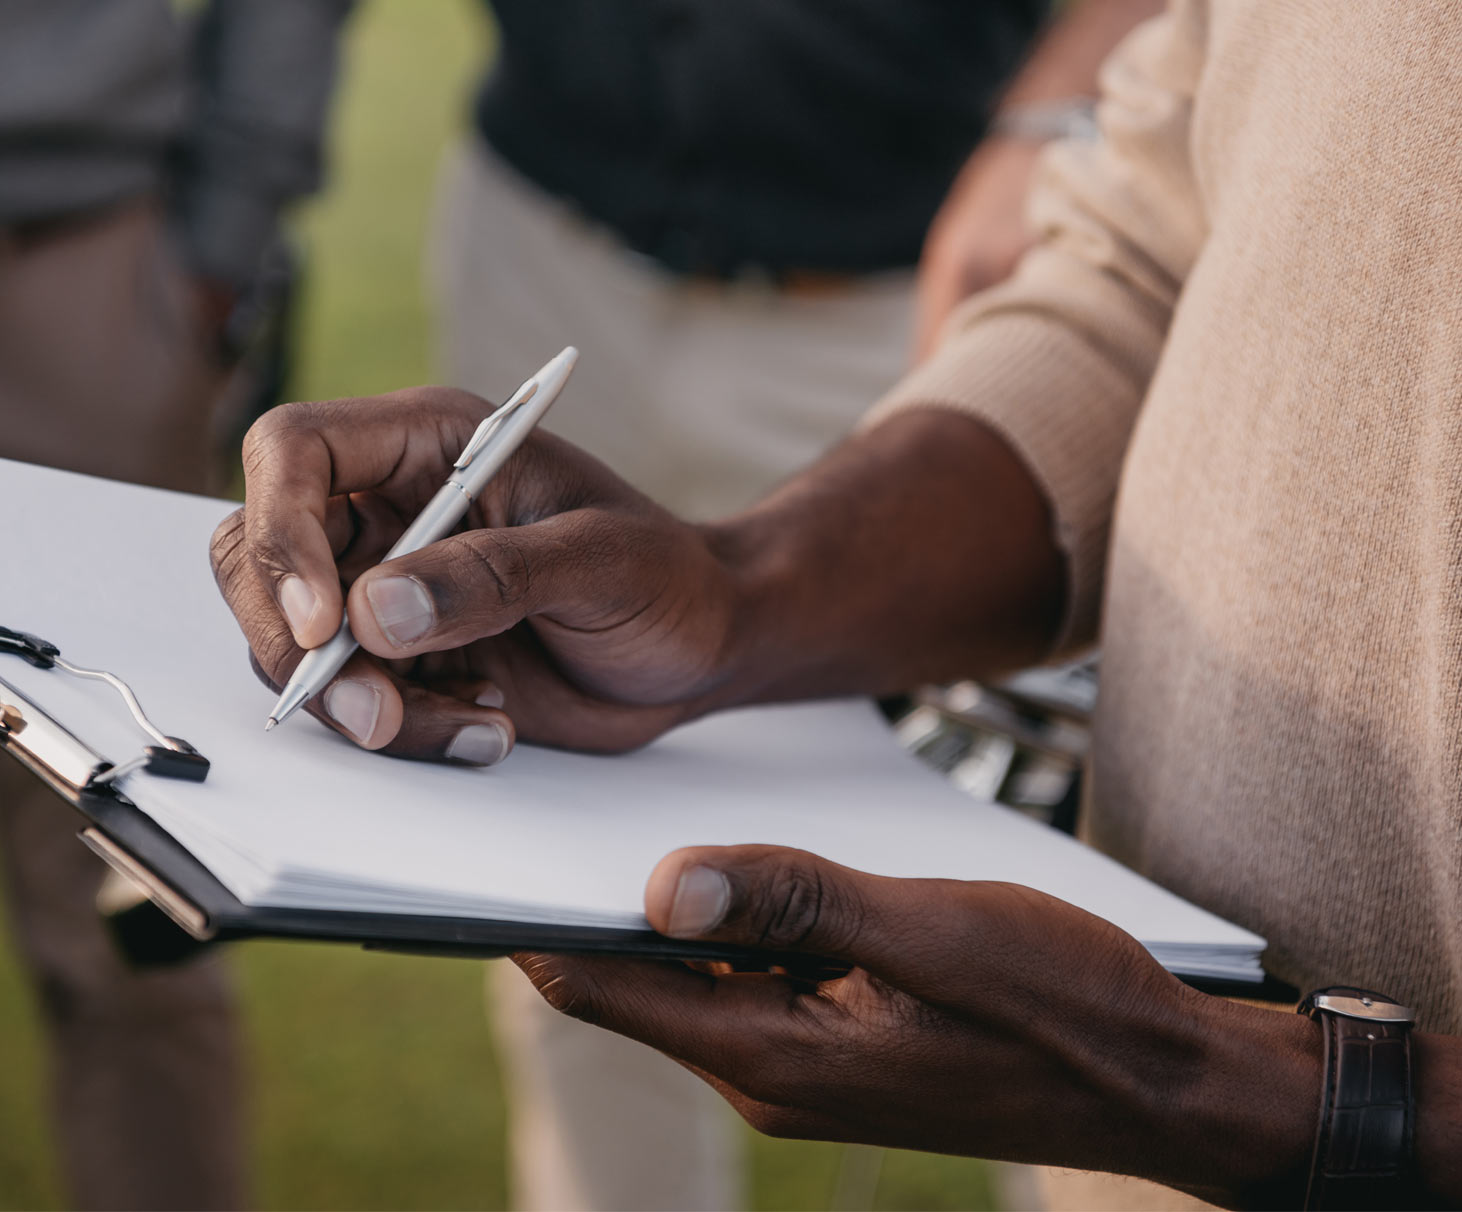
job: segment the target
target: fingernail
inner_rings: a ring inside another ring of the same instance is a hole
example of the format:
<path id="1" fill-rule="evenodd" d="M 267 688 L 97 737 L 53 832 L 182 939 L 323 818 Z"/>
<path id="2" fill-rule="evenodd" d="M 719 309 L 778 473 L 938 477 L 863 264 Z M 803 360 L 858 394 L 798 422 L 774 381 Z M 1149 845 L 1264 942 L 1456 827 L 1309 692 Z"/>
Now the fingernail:
<path id="1" fill-rule="evenodd" d="M 331 687 L 325 696 L 325 709 L 332 719 L 359 741 L 366 742 L 373 732 L 381 706 L 381 696 L 374 687 L 366 683 L 355 681 L 340 681 Z"/>
<path id="2" fill-rule="evenodd" d="M 670 912 L 667 933 L 673 937 L 697 937 L 710 931 L 720 924 L 729 906 L 731 895 L 730 885 L 721 872 L 702 866 L 693 866 L 682 872 L 678 880 Z"/>
<path id="3" fill-rule="evenodd" d="M 281 582 L 279 588 L 279 602 L 293 633 L 298 638 L 313 617 L 319 606 L 319 597 L 298 575 L 287 575 Z"/>
<path id="4" fill-rule="evenodd" d="M 433 625 L 435 618 L 432 601 L 422 585 L 415 578 L 404 576 L 389 576 L 369 581 L 365 592 L 375 618 L 382 630 L 395 645 L 406 645 L 424 635 Z"/>
<path id="5" fill-rule="evenodd" d="M 506 756 L 510 747 L 510 741 L 506 730 L 497 724 L 476 724 L 463 727 L 448 746 L 446 756 L 451 760 L 474 765 L 484 766 L 496 764 Z"/>
<path id="6" fill-rule="evenodd" d="M 474 701 L 477 705 L 495 708 L 502 708 L 505 704 L 505 699 L 502 690 L 494 685 L 489 685 L 477 695 Z"/>

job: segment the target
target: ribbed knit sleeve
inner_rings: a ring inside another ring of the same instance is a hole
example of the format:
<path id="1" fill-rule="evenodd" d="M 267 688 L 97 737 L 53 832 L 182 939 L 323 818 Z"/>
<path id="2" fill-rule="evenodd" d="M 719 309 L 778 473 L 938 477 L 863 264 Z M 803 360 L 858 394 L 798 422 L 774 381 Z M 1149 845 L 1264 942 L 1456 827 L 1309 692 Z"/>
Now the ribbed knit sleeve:
<path id="1" fill-rule="evenodd" d="M 1060 546 L 1068 559 L 1068 609 L 1058 648 L 1085 643 L 1096 636 L 1108 534 L 1123 457 L 1184 281 L 1192 268 L 1207 227 L 1189 153 L 1193 98 L 1203 60 L 1205 16 L 1201 0 L 1177 0 L 1167 13 L 1136 29 L 1103 69 L 1099 142 L 1053 145 L 1043 160 L 1028 208 L 1040 241 L 1010 281 L 969 301 L 953 314 L 938 352 L 895 387 L 864 419 L 866 429 L 909 407 L 942 407 L 967 412 L 1001 433 L 1030 469 L 1050 501 Z"/>

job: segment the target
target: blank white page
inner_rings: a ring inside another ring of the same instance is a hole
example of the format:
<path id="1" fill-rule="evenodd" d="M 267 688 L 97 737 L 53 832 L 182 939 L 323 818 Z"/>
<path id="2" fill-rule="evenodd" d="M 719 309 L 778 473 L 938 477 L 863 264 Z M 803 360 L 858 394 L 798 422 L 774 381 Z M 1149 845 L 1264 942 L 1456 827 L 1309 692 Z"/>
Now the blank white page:
<path id="1" fill-rule="evenodd" d="M 124 779 L 124 792 L 197 856 L 246 904 L 450 914 L 583 925 L 642 926 L 641 897 L 646 876 L 666 851 L 689 844 L 773 843 L 802 847 L 853 867 L 888 875 L 1010 880 L 1048 891 L 1104 916 L 1151 946 L 1197 944 L 1256 956 L 1263 940 L 1175 897 L 1092 850 L 1003 808 L 973 801 L 903 752 L 871 704 L 855 701 L 745 709 L 687 725 L 640 752 L 619 757 L 595 757 L 520 746 L 504 764 L 486 771 L 401 761 L 362 752 L 304 714 L 267 734 L 261 730 L 274 696 L 250 672 L 244 641 L 211 580 L 208 537 L 232 505 L 0 461 L 0 624 L 38 633 L 78 664 L 107 668 L 128 680 L 159 727 L 194 743 L 214 764 L 207 782 L 198 786 L 136 773 Z M 112 690 L 0 656 L 0 674 L 113 761 L 137 752 L 142 741 Z"/>

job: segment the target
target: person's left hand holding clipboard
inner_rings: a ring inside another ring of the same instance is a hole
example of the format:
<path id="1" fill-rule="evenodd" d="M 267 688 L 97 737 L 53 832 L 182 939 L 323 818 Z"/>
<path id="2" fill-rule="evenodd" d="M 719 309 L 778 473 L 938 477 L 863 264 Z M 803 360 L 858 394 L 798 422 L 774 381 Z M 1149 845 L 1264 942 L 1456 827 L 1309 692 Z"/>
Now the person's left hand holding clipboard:
<path id="1" fill-rule="evenodd" d="M 694 705 L 716 680 L 715 657 L 726 650 L 733 594 L 727 573 L 699 529 L 679 522 L 587 455 L 545 433 L 535 432 L 481 494 L 456 534 L 382 565 L 382 557 L 441 484 L 491 405 L 468 392 L 425 387 L 362 400 L 286 405 L 265 414 L 244 440 L 246 505 L 220 525 L 211 546 L 215 576 L 250 645 L 258 673 L 277 690 L 308 650 L 332 638 L 345 608 L 360 649 L 305 710 L 367 748 L 407 757 L 491 764 L 507 755 L 516 736 L 601 752 L 637 747 L 700 709 Z"/>

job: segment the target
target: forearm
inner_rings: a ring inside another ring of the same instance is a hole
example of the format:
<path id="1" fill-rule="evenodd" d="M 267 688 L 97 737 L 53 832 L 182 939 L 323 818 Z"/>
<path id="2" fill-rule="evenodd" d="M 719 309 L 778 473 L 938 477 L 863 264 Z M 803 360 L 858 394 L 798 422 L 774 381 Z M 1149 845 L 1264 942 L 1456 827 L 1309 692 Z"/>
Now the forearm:
<path id="1" fill-rule="evenodd" d="M 1030 472 L 995 432 L 965 415 L 942 409 L 912 409 L 870 430 L 861 432 L 746 514 L 706 529 L 710 541 L 737 586 L 737 615 L 714 705 L 849 693 L 888 693 L 926 681 L 984 674 L 1023 665 L 1046 654 L 1058 628 L 1064 596 L 1064 563 L 1053 538 L 1050 511 Z"/>
<path id="2" fill-rule="evenodd" d="M 1303 1200 L 1317 1125 L 1324 1065 L 1320 1025 L 1284 1009 L 1238 1004 L 1189 991 L 1186 997 L 1191 1014 L 1183 1029 L 1193 1032 L 1193 1064 L 1154 1074 L 1142 1100 L 1148 1113 L 1147 1131 L 1128 1133 L 1124 1160 L 1112 1168 L 1151 1177 L 1224 1207 L 1298 1207 Z"/>

